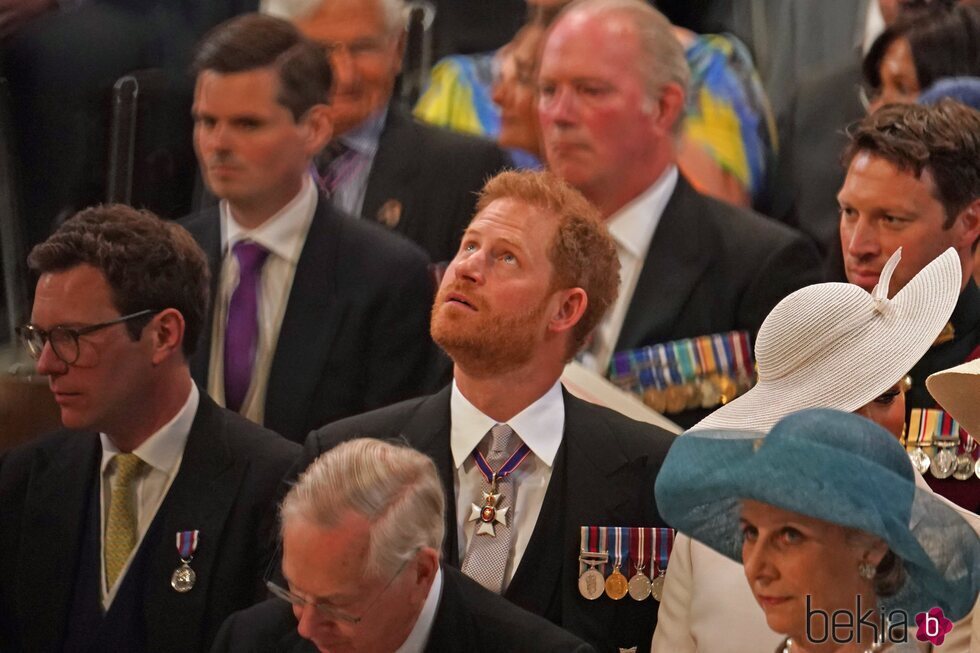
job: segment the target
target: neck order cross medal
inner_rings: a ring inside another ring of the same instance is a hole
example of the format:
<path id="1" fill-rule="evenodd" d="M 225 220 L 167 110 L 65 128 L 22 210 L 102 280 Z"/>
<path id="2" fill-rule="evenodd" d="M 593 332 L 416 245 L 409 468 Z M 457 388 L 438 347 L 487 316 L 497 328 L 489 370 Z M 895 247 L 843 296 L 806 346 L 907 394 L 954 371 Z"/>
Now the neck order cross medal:
<path id="1" fill-rule="evenodd" d="M 503 496 L 498 490 L 498 481 L 510 475 L 527 457 L 530 453 L 530 449 L 526 444 L 522 444 L 498 470 L 494 471 L 487 462 L 484 456 L 478 451 L 474 451 L 474 460 L 481 473 L 490 485 L 489 492 L 483 492 L 483 505 L 471 504 L 471 514 L 467 521 L 474 521 L 479 522 L 476 535 L 485 535 L 496 536 L 495 525 L 500 524 L 507 525 L 507 518 L 510 507 L 501 507 L 500 503 Z"/>

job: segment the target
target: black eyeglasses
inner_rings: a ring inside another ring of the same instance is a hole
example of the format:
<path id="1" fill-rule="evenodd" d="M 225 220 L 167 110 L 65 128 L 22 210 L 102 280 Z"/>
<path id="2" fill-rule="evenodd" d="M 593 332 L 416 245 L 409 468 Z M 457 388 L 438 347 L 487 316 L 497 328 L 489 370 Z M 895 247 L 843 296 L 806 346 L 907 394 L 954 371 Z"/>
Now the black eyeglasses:
<path id="1" fill-rule="evenodd" d="M 36 360 L 40 358 L 45 344 L 50 342 L 53 351 L 60 361 L 72 366 L 78 359 L 80 354 L 79 337 L 100 330 L 113 325 L 156 314 L 160 310 L 146 309 L 109 321 L 79 328 L 72 328 L 64 326 L 56 326 L 47 331 L 30 324 L 16 328 L 17 334 L 21 339 L 30 355 Z"/>

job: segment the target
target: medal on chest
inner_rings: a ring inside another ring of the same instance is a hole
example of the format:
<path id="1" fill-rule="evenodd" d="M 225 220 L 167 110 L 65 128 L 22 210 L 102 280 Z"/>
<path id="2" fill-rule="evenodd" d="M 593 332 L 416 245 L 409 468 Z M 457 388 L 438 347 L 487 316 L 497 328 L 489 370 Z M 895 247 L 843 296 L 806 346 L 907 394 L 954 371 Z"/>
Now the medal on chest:
<path id="1" fill-rule="evenodd" d="M 477 451 L 473 454 L 477 467 L 489 485 L 489 491 L 483 493 L 483 499 L 482 504 L 472 503 L 468 522 L 478 522 L 476 535 L 496 537 L 496 524 L 508 526 L 510 506 L 501 506 L 502 502 L 506 497 L 499 490 L 499 482 L 510 475 L 527 457 L 530 453 L 530 449 L 526 444 L 522 444 L 507 460 L 498 470 L 494 471 L 481 452 Z"/>
<path id="2" fill-rule="evenodd" d="M 196 582 L 196 573 L 189 565 L 198 546 L 199 530 L 177 532 L 176 545 L 181 563 L 174 571 L 171 578 L 171 585 L 174 590 L 180 593 L 189 592 L 194 586 Z"/>

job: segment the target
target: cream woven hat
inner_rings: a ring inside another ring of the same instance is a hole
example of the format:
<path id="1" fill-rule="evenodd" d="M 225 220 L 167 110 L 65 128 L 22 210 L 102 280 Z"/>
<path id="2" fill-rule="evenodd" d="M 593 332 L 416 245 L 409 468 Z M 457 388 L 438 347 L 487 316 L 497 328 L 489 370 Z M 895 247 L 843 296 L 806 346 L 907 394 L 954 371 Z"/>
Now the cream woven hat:
<path id="1" fill-rule="evenodd" d="M 706 417 L 690 430 L 712 429 L 769 430 L 781 417 L 804 408 L 825 407 L 851 413 L 882 394 L 904 376 L 928 350 L 948 320 L 956 304 L 962 281 L 962 269 L 958 254 L 952 247 L 926 266 L 890 300 L 887 296 L 890 278 L 901 257 L 900 247 L 884 266 L 877 285 L 870 294 L 855 284 L 826 283 L 807 286 L 787 296 L 770 312 L 760 328 L 755 346 L 759 381 L 750 391 Z"/>
<path id="2" fill-rule="evenodd" d="M 928 390 L 940 405 L 975 439 L 980 443 L 980 358 L 943 371 L 937 372 L 929 376 L 926 382 Z"/>

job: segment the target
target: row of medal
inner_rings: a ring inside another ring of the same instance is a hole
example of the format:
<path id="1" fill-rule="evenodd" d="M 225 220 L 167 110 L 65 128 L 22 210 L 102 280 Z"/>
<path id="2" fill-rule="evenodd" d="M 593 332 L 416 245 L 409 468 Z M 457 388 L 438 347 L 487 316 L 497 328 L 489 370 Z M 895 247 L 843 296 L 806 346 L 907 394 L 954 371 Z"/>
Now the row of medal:
<path id="1" fill-rule="evenodd" d="M 905 446 L 914 467 L 922 474 L 931 473 L 935 478 L 942 479 L 951 477 L 960 480 L 968 480 L 975 476 L 980 478 L 980 460 L 977 460 L 978 448 L 976 441 L 945 411 L 938 409 L 912 409 L 907 427 Z"/>
<path id="2" fill-rule="evenodd" d="M 655 411 L 665 414 L 672 414 L 694 409 L 713 409 L 731 401 L 751 388 L 755 382 L 754 362 L 748 331 L 732 331 L 674 341 L 615 353 L 610 364 L 610 380 L 621 388 L 637 395 Z"/>
<path id="3" fill-rule="evenodd" d="M 581 542 L 578 586 L 581 595 L 586 599 L 595 600 L 605 595 L 614 600 L 620 600 L 629 595 L 633 600 L 643 601 L 651 596 L 659 602 L 662 597 L 665 571 L 673 544 L 675 531 L 669 528 L 617 527 L 582 526 L 581 531 Z"/>

